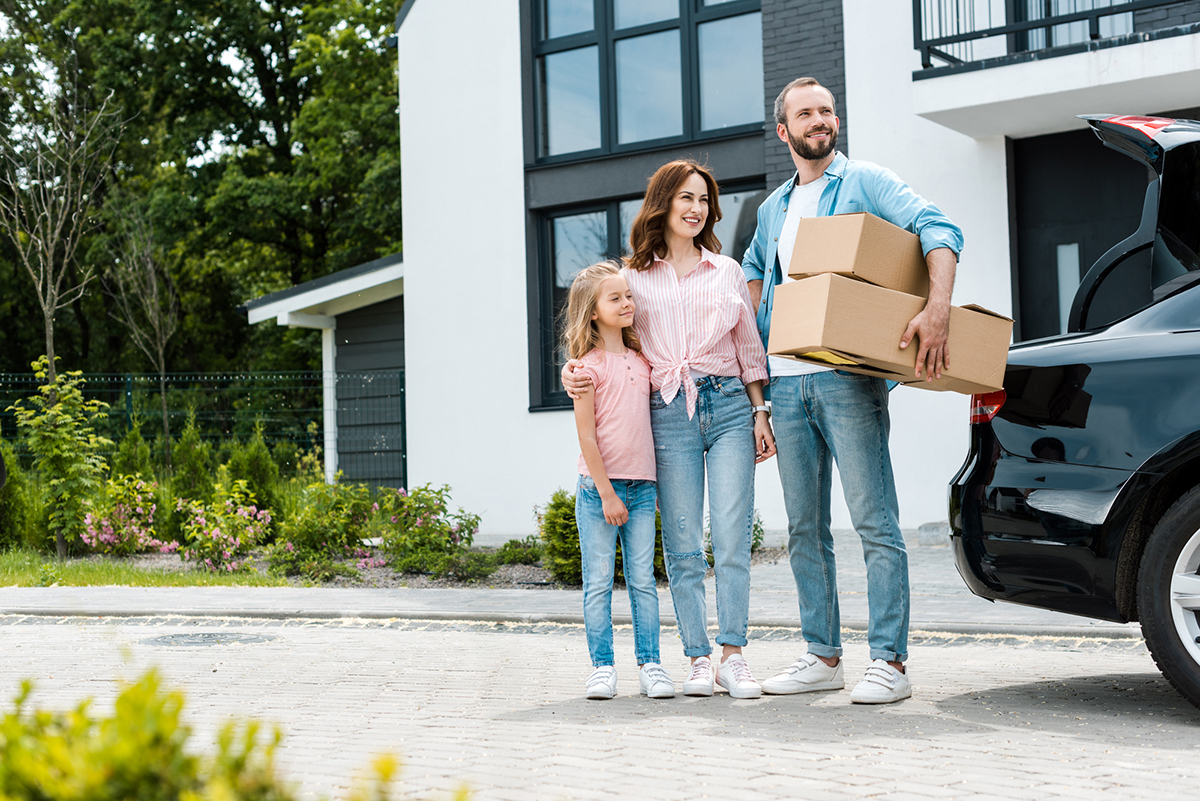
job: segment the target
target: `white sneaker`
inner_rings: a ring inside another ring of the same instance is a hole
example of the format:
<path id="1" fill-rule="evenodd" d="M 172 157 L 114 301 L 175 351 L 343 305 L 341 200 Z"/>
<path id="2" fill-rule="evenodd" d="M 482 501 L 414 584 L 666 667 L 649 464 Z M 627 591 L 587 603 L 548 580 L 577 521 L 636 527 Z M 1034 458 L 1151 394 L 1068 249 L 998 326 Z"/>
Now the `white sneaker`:
<path id="1" fill-rule="evenodd" d="M 839 659 L 837 666 L 830 667 L 815 655 L 807 653 L 779 674 L 762 682 L 762 691 L 768 694 L 781 695 L 830 690 L 839 690 L 844 688 L 843 662 Z"/>
<path id="2" fill-rule="evenodd" d="M 722 661 L 716 679 L 717 683 L 728 691 L 731 697 L 739 699 L 751 699 L 760 697 L 762 691 L 760 686 L 753 678 L 747 663 L 741 654 L 734 653 Z"/>
<path id="3" fill-rule="evenodd" d="M 886 660 L 876 659 L 869 666 L 862 681 L 852 691 L 850 699 L 853 703 L 868 704 L 877 704 L 892 703 L 912 696 L 909 676 L 892 667 Z"/>
<path id="4" fill-rule="evenodd" d="M 586 698 L 596 700 L 607 700 L 613 698 L 617 692 L 617 674 L 614 666 L 602 666 L 596 668 L 586 681 Z"/>
<path id="5" fill-rule="evenodd" d="M 711 661 L 706 655 L 698 658 L 692 663 L 688 679 L 683 683 L 683 694 L 689 696 L 711 696 L 713 693 L 714 679 Z"/>
<path id="6" fill-rule="evenodd" d="M 639 674 L 640 693 L 652 699 L 669 698 L 675 697 L 675 685 L 668 672 L 655 662 L 647 662 L 642 665 Z"/>

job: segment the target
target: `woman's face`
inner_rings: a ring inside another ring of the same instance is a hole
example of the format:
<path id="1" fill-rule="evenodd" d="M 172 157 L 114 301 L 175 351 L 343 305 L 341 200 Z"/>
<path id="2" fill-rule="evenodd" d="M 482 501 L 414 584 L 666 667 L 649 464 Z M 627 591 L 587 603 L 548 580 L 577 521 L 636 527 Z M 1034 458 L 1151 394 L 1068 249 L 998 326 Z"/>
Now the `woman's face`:
<path id="1" fill-rule="evenodd" d="M 672 200 L 666 223 L 667 230 L 675 236 L 691 241 L 703 230 L 709 211 L 709 200 L 707 184 L 699 174 L 693 172 L 677 190 Z"/>

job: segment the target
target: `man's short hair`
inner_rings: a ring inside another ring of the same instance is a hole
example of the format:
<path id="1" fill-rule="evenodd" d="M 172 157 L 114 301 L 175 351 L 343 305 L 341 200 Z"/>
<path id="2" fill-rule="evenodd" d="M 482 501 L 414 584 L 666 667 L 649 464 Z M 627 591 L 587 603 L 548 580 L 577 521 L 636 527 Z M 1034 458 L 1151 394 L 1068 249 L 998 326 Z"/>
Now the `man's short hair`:
<path id="1" fill-rule="evenodd" d="M 833 93 L 826 87 L 821 84 L 814 77 L 802 77 L 792 81 L 784 87 L 777 97 L 774 104 L 774 117 L 777 124 L 782 124 L 786 125 L 785 98 L 790 91 L 796 88 L 807 86 L 815 86 L 823 89 L 829 93 L 832 101 L 833 99 Z M 836 114 L 836 102 L 834 99 L 834 110 Z"/>

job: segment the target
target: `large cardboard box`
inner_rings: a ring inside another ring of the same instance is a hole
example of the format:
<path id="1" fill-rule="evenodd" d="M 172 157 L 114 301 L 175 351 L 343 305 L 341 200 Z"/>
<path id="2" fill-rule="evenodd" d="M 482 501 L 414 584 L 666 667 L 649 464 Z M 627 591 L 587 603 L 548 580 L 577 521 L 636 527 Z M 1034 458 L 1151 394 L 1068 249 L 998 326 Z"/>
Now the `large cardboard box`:
<path id="1" fill-rule="evenodd" d="M 907 325 L 924 307 L 927 300 L 835 274 L 825 274 L 775 286 L 768 353 L 829 366 L 850 372 L 881 377 L 920 388 L 974 394 L 1002 389 L 1013 320 L 975 306 L 951 307 L 949 339 L 950 367 L 931 383 L 914 375 L 914 365 L 919 344 L 915 338 L 904 351 L 898 345 Z"/>
<path id="2" fill-rule="evenodd" d="M 882 287 L 925 298 L 929 292 L 929 276 L 919 237 L 869 213 L 863 212 L 823 217 L 802 218 L 787 274 L 796 279 L 824 273 L 834 273 L 857 278 Z"/>

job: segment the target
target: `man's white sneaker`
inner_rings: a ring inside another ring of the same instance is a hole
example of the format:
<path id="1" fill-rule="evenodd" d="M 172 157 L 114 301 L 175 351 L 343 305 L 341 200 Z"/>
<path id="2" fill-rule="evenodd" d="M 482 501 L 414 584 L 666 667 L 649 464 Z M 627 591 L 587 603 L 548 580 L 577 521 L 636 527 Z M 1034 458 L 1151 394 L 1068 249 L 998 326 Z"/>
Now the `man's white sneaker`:
<path id="1" fill-rule="evenodd" d="M 839 690 L 844 688 L 843 662 L 839 659 L 837 666 L 829 667 L 814 654 L 806 654 L 779 674 L 763 681 L 761 687 L 766 694 L 781 695 L 830 690 Z"/>
<path id="2" fill-rule="evenodd" d="M 708 656 L 701 656 L 692 663 L 688 679 L 683 683 L 683 694 L 689 696 L 711 696 L 713 692 L 714 679 L 711 661 Z"/>
<path id="3" fill-rule="evenodd" d="M 728 691 L 731 697 L 739 699 L 751 699 L 760 697 L 762 691 L 760 686 L 753 678 L 747 663 L 741 654 L 734 653 L 722 661 L 716 679 L 717 683 Z"/>
<path id="4" fill-rule="evenodd" d="M 652 699 L 671 698 L 675 697 L 675 685 L 668 672 L 655 662 L 648 662 L 643 664 L 639 672 L 639 679 L 640 693 Z"/>
<path id="5" fill-rule="evenodd" d="M 882 704 L 895 702 L 912 696 L 909 676 L 892 667 L 886 660 L 875 659 L 867 669 L 864 677 L 851 693 L 850 699 L 853 703 L 868 704 Z"/>
<path id="6" fill-rule="evenodd" d="M 588 678 L 586 684 L 586 698 L 596 700 L 607 700 L 613 698 L 617 691 L 617 674 L 614 666 L 602 666 L 596 668 Z"/>

